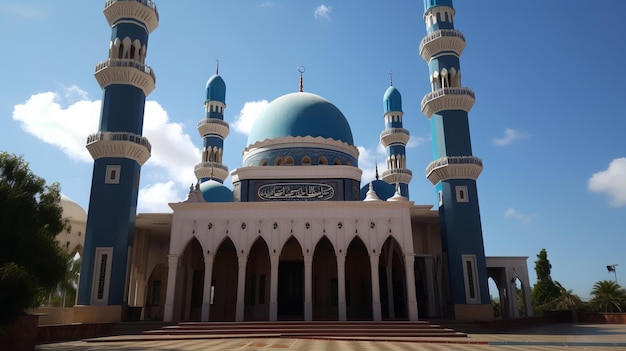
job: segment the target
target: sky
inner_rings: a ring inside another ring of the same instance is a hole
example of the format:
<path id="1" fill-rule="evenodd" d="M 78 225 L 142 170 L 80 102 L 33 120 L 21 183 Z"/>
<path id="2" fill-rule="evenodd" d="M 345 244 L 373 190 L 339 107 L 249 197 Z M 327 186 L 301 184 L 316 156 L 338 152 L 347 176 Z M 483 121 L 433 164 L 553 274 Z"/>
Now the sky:
<path id="1" fill-rule="evenodd" d="M 626 71 L 620 68 L 626 55 L 623 21 L 626 1 L 609 0 L 592 7 L 588 1 L 479 1 L 455 0 L 455 26 L 466 38 L 467 46 L 461 58 L 462 85 L 476 92 L 476 102 L 469 115 L 473 154 L 483 160 L 484 170 L 477 182 L 486 256 L 527 256 L 531 284 L 535 283 L 534 261 L 541 248 L 546 248 L 552 267 L 552 278 L 587 300 L 595 281 L 616 279 L 605 267 L 617 263 L 617 281 L 626 284 L 626 148 L 624 108 Z M 305 66 L 304 90 L 321 95 L 337 106 L 348 119 L 359 151 L 359 167 L 363 169 L 362 185 L 373 179 L 376 162 L 383 171 L 385 155 L 378 138 L 384 127 L 382 97 L 389 84 L 389 71 L 403 99 L 404 125 L 412 134 L 407 149 L 407 167 L 413 171 L 409 197 L 417 204 L 436 204 L 436 191 L 423 172 L 433 158 L 428 119 L 420 111 L 420 101 L 430 90 L 427 65 L 418 54 L 419 43 L 425 35 L 422 1 L 292 0 L 185 1 L 157 0 L 161 24 L 150 36 L 146 63 L 156 71 L 156 89 L 147 97 L 144 133 L 153 146 L 151 159 L 142 168 L 138 212 L 172 212 L 167 203 L 183 201 L 194 178 L 193 166 L 200 162 L 201 139 L 196 123 L 204 118 L 205 85 L 219 61 L 219 71 L 227 85 L 225 118 L 232 130 L 225 142 L 223 162 L 232 170 L 239 167 L 252 121 L 269 101 L 298 90 L 298 66 Z M 60 182 L 62 193 L 88 210 L 93 160 L 84 147 L 87 135 L 97 132 L 102 92 L 93 75 L 96 65 L 107 58 L 111 31 L 103 15 L 104 1 L 66 0 L 1 0 L 0 5 L 0 32 L 5 33 L 5 48 L 0 58 L 0 150 L 23 156 L 34 172 L 49 182 Z"/>

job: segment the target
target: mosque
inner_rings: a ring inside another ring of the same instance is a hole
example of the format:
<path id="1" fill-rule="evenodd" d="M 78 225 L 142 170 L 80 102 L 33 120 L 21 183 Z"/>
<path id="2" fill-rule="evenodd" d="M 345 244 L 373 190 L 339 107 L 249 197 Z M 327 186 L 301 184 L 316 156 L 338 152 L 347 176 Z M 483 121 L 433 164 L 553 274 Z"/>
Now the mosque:
<path id="1" fill-rule="evenodd" d="M 74 322 L 106 322 L 124 320 L 129 307 L 141 307 L 141 319 L 168 321 L 385 320 L 452 319 L 463 320 L 493 318 L 488 279 L 495 281 L 506 317 L 520 315 L 515 285 L 519 279 L 526 302 L 531 300 L 526 257 L 485 257 L 476 182 L 483 168 L 481 159 L 472 154 L 468 117 L 475 98 L 472 90 L 461 85 L 460 57 L 466 45 L 463 35 L 454 28 L 452 0 L 423 0 L 427 34 L 420 44 L 420 56 L 428 63 L 431 92 L 422 99 L 422 111 L 431 123 L 434 160 L 426 167 L 426 176 L 434 185 L 439 203 L 421 205 L 410 202 L 408 185 L 413 177 L 404 152 L 411 133 L 403 127 L 402 96 L 392 82 L 383 95 L 380 141 L 387 151 L 387 169 L 373 181 L 362 185 L 357 150 L 348 120 L 335 105 L 318 95 L 303 91 L 301 80 L 299 91 L 275 98 L 261 113 L 250 133 L 241 166 L 231 171 L 221 160 L 230 125 L 223 119 L 226 106 L 226 83 L 217 70 L 206 84 L 205 116 L 197 124 L 204 145 L 195 172 L 197 180 L 184 201 L 169 204 L 174 213 L 136 213 L 140 167 L 150 158 L 151 144 L 142 134 L 145 98 L 155 87 L 155 74 L 145 62 L 149 35 L 159 24 L 157 7 L 151 0 L 107 0 L 103 11 L 112 29 L 108 58 L 96 66 L 95 76 L 104 91 L 99 131 L 88 137 L 87 148 L 95 160 L 84 240 L 83 259 L 77 304 L 74 308 Z M 230 174 L 233 187 L 222 184 Z M 525 303 L 525 312 L 530 315 L 530 303 Z"/>

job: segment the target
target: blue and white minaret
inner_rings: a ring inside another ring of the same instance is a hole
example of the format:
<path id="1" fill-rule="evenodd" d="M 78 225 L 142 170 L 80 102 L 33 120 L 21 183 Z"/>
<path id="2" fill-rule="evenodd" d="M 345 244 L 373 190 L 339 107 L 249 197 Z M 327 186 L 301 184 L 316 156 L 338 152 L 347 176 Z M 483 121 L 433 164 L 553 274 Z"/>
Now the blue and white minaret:
<path id="1" fill-rule="evenodd" d="M 136 209 L 141 166 L 151 157 L 151 144 L 142 134 L 144 115 L 145 97 L 155 89 L 155 76 L 151 68 L 145 64 L 149 34 L 158 26 L 159 18 L 156 6 L 151 0 L 108 0 L 105 4 L 104 14 L 112 30 L 108 58 L 96 66 L 95 77 L 103 90 L 102 107 L 98 132 L 89 136 L 86 147 L 94 159 L 93 174 L 77 305 L 95 305 L 122 306 L 127 304 L 128 278 L 135 227 Z M 117 313 L 99 311 L 101 315 L 111 315 Z M 117 307 L 117 311 L 123 314 L 123 308 Z"/>
<path id="2" fill-rule="evenodd" d="M 390 75 L 390 86 L 386 91 L 383 98 L 383 105 L 385 125 L 385 130 L 381 133 L 380 140 L 381 144 L 385 147 L 387 155 L 387 170 L 382 173 L 382 180 L 399 187 L 400 193 L 403 197 L 409 198 L 409 184 L 412 178 L 412 172 L 407 168 L 406 159 L 406 146 L 410 138 L 409 131 L 403 127 L 403 115 L 401 95 L 399 91 L 394 86 Z"/>
<path id="3" fill-rule="evenodd" d="M 455 317 L 460 320 L 465 317 L 478 318 L 482 316 L 488 317 L 492 312 L 488 288 L 487 274 L 476 182 L 483 168 L 481 159 L 472 154 L 468 117 L 468 113 L 475 102 L 474 91 L 461 85 L 460 57 L 465 47 L 465 38 L 454 26 L 455 11 L 451 0 L 424 0 L 424 19 L 426 23 L 427 34 L 420 44 L 420 56 L 428 63 L 430 75 L 431 92 L 424 97 L 421 104 L 422 112 L 429 118 L 430 122 L 434 159 L 426 169 L 426 175 L 436 188 L 438 195 L 439 214 L 443 244 L 444 258 L 450 277 L 450 303 L 454 305 Z"/>
<path id="4" fill-rule="evenodd" d="M 225 82 L 219 74 L 219 65 L 214 75 L 210 77 L 206 85 L 205 118 L 198 123 L 198 131 L 203 140 L 203 146 L 201 158 L 201 162 L 195 166 L 195 173 L 196 177 L 201 184 L 208 180 L 212 180 L 223 183 L 229 173 L 228 167 L 222 164 L 224 139 L 229 135 L 229 124 L 224 119 L 226 88 Z"/>

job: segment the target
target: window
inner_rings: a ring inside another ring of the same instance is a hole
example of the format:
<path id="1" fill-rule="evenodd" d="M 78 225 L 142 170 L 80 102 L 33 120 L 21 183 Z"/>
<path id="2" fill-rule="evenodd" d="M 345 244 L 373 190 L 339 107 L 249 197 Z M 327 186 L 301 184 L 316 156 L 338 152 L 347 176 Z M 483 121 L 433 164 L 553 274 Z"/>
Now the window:
<path id="1" fill-rule="evenodd" d="M 304 156 L 301 161 L 302 165 L 311 165 L 311 158 L 308 156 Z"/>
<path id="2" fill-rule="evenodd" d="M 106 170 L 105 180 L 105 184 L 119 184 L 120 180 L 121 165 L 107 165 Z"/>
<path id="3" fill-rule="evenodd" d="M 443 194 L 441 190 L 439 191 L 438 192 L 438 203 L 440 207 L 443 205 Z"/>
<path id="4" fill-rule="evenodd" d="M 462 255 L 463 269 L 465 284 L 466 296 L 466 300 L 468 304 L 476 304 L 480 303 L 480 294 L 478 282 L 478 276 L 476 266 L 476 259 L 475 255 Z"/>
<path id="5" fill-rule="evenodd" d="M 214 305 L 215 291 L 215 280 L 212 280 L 211 284 L 210 293 L 210 305 L 212 306 Z"/>
<path id="6" fill-rule="evenodd" d="M 323 156 L 321 156 L 318 161 L 318 164 L 321 165 L 328 165 L 328 160 Z"/>
<path id="7" fill-rule="evenodd" d="M 92 304 L 97 305 L 107 304 L 109 291 L 111 270 L 113 248 L 104 248 L 96 248 L 96 258 L 94 264 L 94 270 L 92 290 Z"/>
<path id="8" fill-rule="evenodd" d="M 456 194 L 456 198 L 457 202 L 469 202 L 469 200 L 467 186 L 456 186 L 455 188 Z"/>

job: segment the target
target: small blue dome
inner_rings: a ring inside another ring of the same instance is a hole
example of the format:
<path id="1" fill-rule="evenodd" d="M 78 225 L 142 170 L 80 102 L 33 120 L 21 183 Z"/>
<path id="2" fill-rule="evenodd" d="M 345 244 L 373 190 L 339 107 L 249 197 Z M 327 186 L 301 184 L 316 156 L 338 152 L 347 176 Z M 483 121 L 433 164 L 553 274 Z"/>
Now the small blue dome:
<path id="1" fill-rule="evenodd" d="M 392 111 L 397 111 L 402 112 L 402 103 L 400 91 L 391 85 L 386 91 L 384 95 L 383 100 L 384 114 Z"/>
<path id="2" fill-rule="evenodd" d="M 425 12 L 429 10 L 430 8 L 435 7 L 442 6 L 453 7 L 453 5 L 452 0 L 424 0 L 424 10 Z"/>
<path id="3" fill-rule="evenodd" d="M 219 75 L 215 74 L 207 81 L 206 88 L 206 101 L 219 101 L 225 104 L 226 86 L 224 80 Z"/>
<path id="4" fill-rule="evenodd" d="M 211 179 L 200 184 L 200 189 L 206 202 L 233 202 L 233 192 L 223 184 Z"/>
<path id="5" fill-rule="evenodd" d="M 327 100 L 317 95 L 305 92 L 298 92 L 281 96 L 270 103 L 259 115 L 251 129 L 247 144 L 251 145 L 265 140 L 291 136 L 296 137 L 303 137 L 307 136 L 329 138 L 347 143 L 353 146 L 353 137 L 349 124 L 340 110 Z"/>
<path id="6" fill-rule="evenodd" d="M 394 195 L 396 190 L 394 185 L 388 183 L 382 180 L 375 180 L 371 182 L 373 183 L 373 188 L 377 195 L 379 199 L 384 201 L 390 198 Z M 369 183 L 368 183 L 360 189 L 360 199 L 363 200 L 365 199 L 369 190 Z"/>

